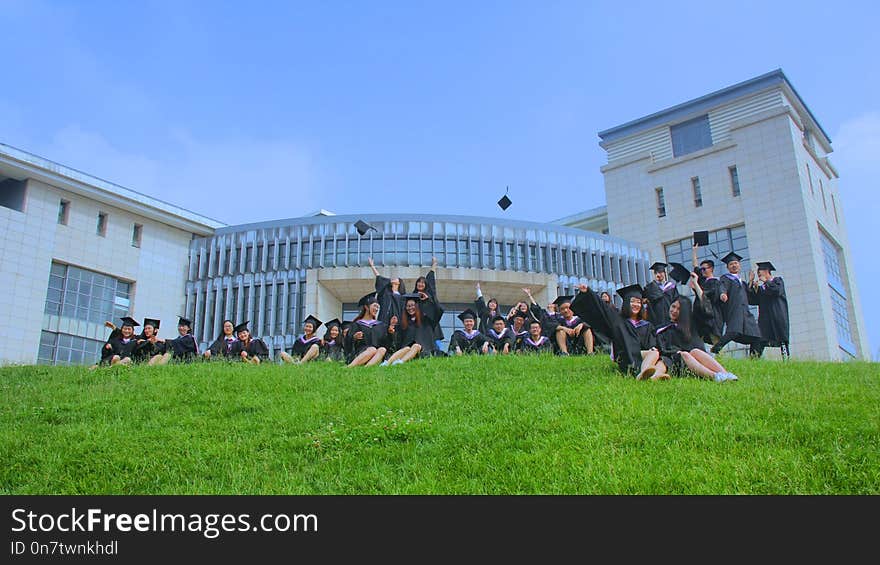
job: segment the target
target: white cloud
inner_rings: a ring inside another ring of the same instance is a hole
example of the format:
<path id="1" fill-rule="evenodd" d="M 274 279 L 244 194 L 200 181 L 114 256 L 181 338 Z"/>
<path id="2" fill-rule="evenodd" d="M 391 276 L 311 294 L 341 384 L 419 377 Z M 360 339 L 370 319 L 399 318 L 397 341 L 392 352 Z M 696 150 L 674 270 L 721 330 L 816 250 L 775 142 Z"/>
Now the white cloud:
<path id="1" fill-rule="evenodd" d="M 228 223 L 239 223 L 297 216 L 319 207 L 315 167 L 309 151 L 299 144 L 286 140 L 265 140 L 241 137 L 236 139 L 200 140 L 181 128 L 168 133 L 161 156 L 125 152 L 98 133 L 86 130 L 78 125 L 70 125 L 56 132 L 40 155 L 95 176 Z"/>

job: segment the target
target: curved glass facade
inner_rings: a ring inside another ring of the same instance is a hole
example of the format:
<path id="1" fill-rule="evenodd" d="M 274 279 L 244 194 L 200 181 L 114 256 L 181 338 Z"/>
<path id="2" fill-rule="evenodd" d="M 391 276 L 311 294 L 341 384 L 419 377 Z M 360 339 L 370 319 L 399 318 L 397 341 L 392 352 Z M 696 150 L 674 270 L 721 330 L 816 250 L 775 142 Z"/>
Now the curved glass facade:
<path id="1" fill-rule="evenodd" d="M 203 345 L 217 335 L 223 319 L 250 320 L 253 334 L 262 337 L 274 352 L 291 345 L 299 331 L 303 317 L 309 270 L 367 266 L 371 256 L 381 273 L 384 267 L 420 267 L 427 271 L 434 256 L 442 268 L 546 274 L 557 280 L 557 294 L 571 293 L 582 282 L 598 290 L 610 290 L 627 284 L 646 283 L 648 256 L 633 243 L 606 235 L 550 224 L 477 217 L 397 214 L 378 214 L 355 216 L 313 216 L 219 228 L 212 237 L 196 238 L 191 242 L 186 290 L 186 315 L 195 321 L 194 334 Z M 360 237 L 354 224 L 361 219 L 375 228 Z M 337 296 L 341 302 L 350 303 L 354 297 Z"/>

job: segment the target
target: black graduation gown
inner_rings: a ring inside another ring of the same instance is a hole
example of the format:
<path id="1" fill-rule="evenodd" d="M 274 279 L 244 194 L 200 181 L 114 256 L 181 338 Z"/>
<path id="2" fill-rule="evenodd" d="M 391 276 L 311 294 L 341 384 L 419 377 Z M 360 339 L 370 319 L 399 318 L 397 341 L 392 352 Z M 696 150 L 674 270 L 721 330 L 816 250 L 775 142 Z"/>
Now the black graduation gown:
<path id="1" fill-rule="evenodd" d="M 686 368 L 680 356 L 681 351 L 690 351 L 694 349 L 699 349 L 705 352 L 705 346 L 701 338 L 693 332 L 690 337 L 686 336 L 677 323 L 670 322 L 656 329 L 655 332 L 657 342 L 657 346 L 661 353 L 661 357 L 671 372 L 677 374 L 681 374 Z"/>
<path id="2" fill-rule="evenodd" d="M 402 296 L 405 292 L 403 280 L 401 280 L 397 294 L 391 290 L 391 279 L 377 274 L 375 281 L 375 287 L 377 299 L 380 306 L 378 320 L 388 325 L 392 317 L 396 316 L 399 321 L 403 317 L 404 307 Z"/>
<path id="3" fill-rule="evenodd" d="M 110 357 L 117 355 L 121 358 L 125 358 L 127 357 L 132 358 L 134 355 L 138 344 L 136 335 L 126 341 L 120 334 L 118 337 L 111 338 L 108 342 L 111 346 L 111 352 Z"/>
<path id="4" fill-rule="evenodd" d="M 235 341 L 232 350 L 233 354 L 230 357 L 240 357 L 241 351 L 246 351 L 249 357 L 259 357 L 261 361 L 265 361 L 269 359 L 269 351 L 268 347 L 262 339 L 258 338 L 252 337 L 246 345 L 241 341 Z"/>
<path id="5" fill-rule="evenodd" d="M 505 344 L 507 344 L 509 353 L 513 351 L 514 342 L 514 338 L 512 330 L 509 327 L 505 326 L 504 330 L 499 334 L 495 332 L 494 328 L 490 328 L 485 336 L 486 340 L 489 342 L 490 348 L 499 353 L 503 352 Z"/>
<path id="6" fill-rule="evenodd" d="M 292 349 L 293 353 L 301 359 L 306 353 L 310 347 L 314 344 L 318 344 L 320 348 L 321 338 L 314 336 L 308 340 L 304 340 L 304 336 L 301 336 L 295 340 Z"/>
<path id="7" fill-rule="evenodd" d="M 198 354 L 198 346 L 194 337 L 192 334 L 187 334 L 166 342 L 166 346 L 170 348 L 173 359 L 178 361 L 187 362 L 194 360 Z"/>
<path id="8" fill-rule="evenodd" d="M 101 350 L 101 357 L 99 363 L 102 364 L 109 364 L 111 361 L 114 354 L 113 344 L 112 341 L 121 337 L 121 330 L 118 328 L 112 330 L 110 335 Z"/>
<path id="9" fill-rule="evenodd" d="M 222 356 L 223 358 L 230 359 L 234 357 L 236 353 L 234 351 L 239 340 L 235 338 L 228 340 L 223 336 L 219 336 L 210 346 L 208 351 L 211 351 L 212 358 L 219 358 Z"/>
<path id="10" fill-rule="evenodd" d="M 425 292 L 429 298 L 428 303 L 432 305 L 434 310 L 432 323 L 434 336 L 433 339 L 442 341 L 445 337 L 440 324 L 441 318 L 445 311 L 440 304 L 437 297 L 436 280 L 436 276 L 433 269 L 426 274 L 426 288 Z"/>
<path id="11" fill-rule="evenodd" d="M 517 351 L 520 353 L 530 354 L 547 353 L 553 353 L 553 346 L 551 341 L 547 337 L 542 335 L 537 342 L 533 341 L 530 335 L 526 335 L 526 337 L 520 341 Z"/>
<path id="12" fill-rule="evenodd" d="M 554 335 L 555 330 L 558 325 L 558 314 L 548 312 L 548 311 L 536 304 L 530 304 L 529 309 L 532 317 L 540 322 L 542 327 L 542 332 L 544 336 Z"/>
<path id="13" fill-rule="evenodd" d="M 716 277 L 705 278 L 700 276 L 698 283 L 703 290 L 703 296 L 702 300 L 697 297 L 694 298 L 693 319 L 694 331 L 703 338 L 706 343 L 712 343 L 712 335 L 719 339 L 723 332 L 723 321 L 722 303 L 720 299 L 721 289 L 720 280 Z"/>
<path id="14" fill-rule="evenodd" d="M 744 340 L 740 343 L 749 343 L 755 340 L 748 338 L 760 338 L 761 334 L 756 321 L 749 308 L 746 284 L 734 275 L 727 273 L 720 278 L 720 290 L 728 296 L 727 302 L 722 302 L 722 311 L 725 324 L 725 335 L 739 334 L 735 341 Z"/>
<path id="15" fill-rule="evenodd" d="M 466 334 L 463 329 L 456 329 L 450 341 L 448 351 L 449 355 L 456 355 L 456 347 L 460 348 L 463 354 L 481 354 L 483 344 L 487 342 L 486 337 L 476 329 L 471 335 Z"/>
<path id="16" fill-rule="evenodd" d="M 438 308 L 436 304 L 430 301 L 422 301 L 416 304 L 421 313 L 422 323 L 417 326 L 415 317 L 410 317 L 405 312 L 403 316 L 407 317 L 407 326 L 404 330 L 402 323 L 395 328 L 395 332 L 398 342 L 398 347 L 407 347 L 417 342 L 421 347 L 420 357 L 429 357 L 433 355 L 436 348 L 435 344 L 436 334 L 435 329 L 436 327 L 435 320 L 438 314 Z"/>
<path id="17" fill-rule="evenodd" d="M 344 347 L 346 354 L 346 359 L 349 363 L 362 352 L 369 347 L 388 347 L 390 340 L 388 336 L 388 326 L 384 322 L 377 320 L 370 321 L 359 319 L 352 324 L 345 338 Z M 359 340 L 354 337 L 358 332 L 362 332 L 363 338 Z"/>
<path id="18" fill-rule="evenodd" d="M 758 324 L 762 337 L 769 342 L 770 347 L 779 347 L 783 344 L 789 344 L 789 317 L 787 299 L 783 279 L 779 277 L 774 277 L 769 281 L 749 289 L 749 303 L 759 307 Z"/>
<path id="19" fill-rule="evenodd" d="M 345 357 L 342 341 L 343 341 L 341 337 L 334 340 L 324 341 L 321 350 L 321 354 L 326 358 L 333 361 L 343 361 Z"/>
<path id="20" fill-rule="evenodd" d="M 559 314 L 558 321 L 558 325 L 564 326 L 568 328 L 573 328 L 583 322 L 584 326 L 579 336 L 566 336 L 566 343 L 569 353 L 581 352 L 585 351 L 583 339 L 584 332 L 591 327 L 588 322 L 575 314 L 571 319 L 567 320 Z"/>
<path id="21" fill-rule="evenodd" d="M 134 362 L 145 362 L 150 360 L 155 355 L 160 355 L 166 352 L 166 342 L 158 342 L 154 343 L 142 337 L 139 337 L 132 359 Z"/>
<path id="22" fill-rule="evenodd" d="M 488 330 L 492 328 L 492 324 L 491 319 L 498 314 L 502 315 L 499 310 L 490 311 L 487 306 L 484 297 L 480 296 L 475 301 L 475 309 L 477 313 L 479 321 L 478 328 L 481 334 L 486 335 Z"/>
<path id="23" fill-rule="evenodd" d="M 656 326 L 658 326 L 669 322 L 669 309 L 672 303 L 679 297 L 676 282 L 672 280 L 667 280 L 662 286 L 655 281 L 657 280 L 653 280 L 644 287 L 644 296 L 649 300 L 648 317 L 649 321 Z"/>
<path id="24" fill-rule="evenodd" d="M 571 305 L 572 311 L 589 323 L 592 328 L 606 335 L 611 336 L 615 361 L 620 371 L 624 373 L 638 373 L 642 362 L 641 351 L 656 348 L 656 341 L 653 324 L 647 321 L 633 322 L 624 318 L 602 301 L 600 297 L 590 289 L 576 294 Z"/>

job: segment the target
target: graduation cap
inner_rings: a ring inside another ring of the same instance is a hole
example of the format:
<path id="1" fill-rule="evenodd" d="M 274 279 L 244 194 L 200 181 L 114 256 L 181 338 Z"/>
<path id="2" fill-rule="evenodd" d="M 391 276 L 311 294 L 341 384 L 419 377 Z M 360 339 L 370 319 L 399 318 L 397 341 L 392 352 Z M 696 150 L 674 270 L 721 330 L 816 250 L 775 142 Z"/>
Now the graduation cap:
<path id="1" fill-rule="evenodd" d="M 776 270 L 772 263 L 768 261 L 766 262 L 756 262 L 757 270 L 765 270 L 769 272 Z"/>
<path id="2" fill-rule="evenodd" d="M 129 327 L 133 327 L 140 326 L 140 325 L 136 320 L 131 317 L 127 316 L 121 318 L 122 322 L 122 327 L 128 326 Z"/>
<path id="3" fill-rule="evenodd" d="M 144 318 L 144 326 L 149 325 L 150 325 L 156 330 L 158 330 L 160 326 L 160 320 L 156 319 L 146 318 Z"/>
<path id="4" fill-rule="evenodd" d="M 732 251 L 726 255 L 722 258 L 721 259 L 722 262 L 726 264 L 730 263 L 732 261 L 741 261 L 743 258 L 739 255 Z"/>
<path id="5" fill-rule="evenodd" d="M 178 326 L 182 326 L 184 325 L 192 328 L 192 324 L 191 320 L 181 316 L 179 316 Z"/>
<path id="6" fill-rule="evenodd" d="M 416 293 L 406 293 L 401 295 L 401 297 L 404 301 L 404 302 L 411 299 L 416 301 L 417 303 L 421 301 L 421 297 L 420 294 Z"/>
<path id="7" fill-rule="evenodd" d="M 709 231 L 693 231 L 693 244 L 701 246 L 708 246 L 709 242 Z"/>
<path id="8" fill-rule="evenodd" d="M 628 286 L 620 288 L 616 291 L 619 296 L 624 300 L 624 303 L 628 302 L 631 297 L 635 296 L 641 298 L 643 293 L 642 287 L 638 284 L 633 284 Z"/>
<path id="9" fill-rule="evenodd" d="M 246 321 L 234 326 L 234 331 L 237 333 L 241 331 L 249 331 L 248 327 L 249 321 Z"/>
<path id="10" fill-rule="evenodd" d="M 359 307 L 367 306 L 373 303 L 378 302 L 375 292 L 372 292 L 359 299 L 358 304 Z"/>
<path id="11" fill-rule="evenodd" d="M 311 323 L 313 326 L 313 331 L 316 331 L 323 323 L 313 315 L 309 315 L 303 320 L 303 324 L 307 323 Z"/>
<path id="12" fill-rule="evenodd" d="M 564 303 L 571 303 L 573 299 L 573 295 L 563 295 L 565 296 L 560 296 L 556 298 L 553 302 L 557 307 L 559 307 Z"/>
<path id="13" fill-rule="evenodd" d="M 463 311 L 457 316 L 462 322 L 468 319 L 477 320 L 477 315 L 475 311 L 469 308 L 468 308 Z"/>
<path id="14" fill-rule="evenodd" d="M 672 269 L 669 276 L 674 280 L 681 284 L 687 284 L 690 277 L 690 271 L 685 267 L 682 264 L 673 262 L 674 263 L 670 263 Z"/>
<path id="15" fill-rule="evenodd" d="M 502 210 L 506 210 L 512 204 L 512 200 L 508 197 L 506 193 L 502 197 L 497 203 Z M 509 190 L 509 185 L 506 189 Z"/>
<path id="16" fill-rule="evenodd" d="M 656 262 L 650 266 L 650 270 L 656 272 L 662 271 L 665 272 L 668 265 L 666 263 L 660 262 Z"/>
<path id="17" fill-rule="evenodd" d="M 496 315 L 492 317 L 491 322 L 493 324 L 497 321 L 501 321 L 506 323 L 506 319 L 502 316 L 497 314 Z"/>
<path id="18" fill-rule="evenodd" d="M 342 323 L 338 318 L 335 318 L 325 323 L 325 327 L 328 331 L 333 326 L 339 327 L 343 324 Z"/>
<path id="19" fill-rule="evenodd" d="M 341 323 L 340 321 L 340 326 L 343 331 L 347 330 L 354 322 L 352 321 L 342 321 Z"/>
<path id="20" fill-rule="evenodd" d="M 372 226 L 361 220 L 358 220 L 354 225 L 357 231 L 360 236 L 364 236 L 369 230 L 373 230 L 378 231 Z"/>

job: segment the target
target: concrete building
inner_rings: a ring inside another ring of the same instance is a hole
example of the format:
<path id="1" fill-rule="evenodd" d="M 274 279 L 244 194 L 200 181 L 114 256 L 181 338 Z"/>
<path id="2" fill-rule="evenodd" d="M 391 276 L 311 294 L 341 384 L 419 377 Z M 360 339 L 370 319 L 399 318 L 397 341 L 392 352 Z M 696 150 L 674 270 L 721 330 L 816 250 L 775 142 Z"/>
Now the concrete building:
<path id="1" fill-rule="evenodd" d="M 467 216 L 443 216 L 420 214 L 334 215 L 322 210 L 313 216 L 219 228 L 213 236 L 195 238 L 191 243 L 186 291 L 186 313 L 196 322 L 195 334 L 203 348 L 219 334 L 223 319 L 250 320 L 253 332 L 264 339 L 273 353 L 290 348 L 301 331 L 301 321 L 311 313 L 323 321 L 339 317 L 350 320 L 357 314 L 356 300 L 374 289 L 374 276 L 367 263 L 370 256 L 382 276 L 400 276 L 410 291 L 417 277 L 425 274 L 436 256 L 438 296 L 446 311 L 440 323 L 447 340 L 460 323 L 456 315 L 474 304 L 476 282 L 480 282 L 485 298 L 494 297 L 506 308 L 526 298 L 522 289 L 528 286 L 541 306 L 585 283 L 598 290 L 612 290 L 629 283 L 645 283 L 648 256 L 636 246 L 618 238 L 555 225 Z M 361 237 L 354 226 L 361 219 L 375 228 Z"/>
<path id="2" fill-rule="evenodd" d="M 692 231 L 710 230 L 710 248 L 701 250 L 699 259 L 721 257 L 732 250 L 744 257 L 744 271 L 758 261 L 772 261 L 785 281 L 790 310 L 792 354 L 798 358 L 831 359 L 870 358 L 838 187 L 838 173 L 829 159 L 831 140 L 780 69 L 684 103 L 600 132 L 601 144 L 609 162 L 602 167 L 607 203 L 607 226 L 611 235 L 634 242 L 650 253 L 652 260 L 676 261 L 691 266 Z M 565 225 L 601 225 L 601 212 L 557 220 Z M 717 258 L 716 274 L 726 272 Z"/>
<path id="3" fill-rule="evenodd" d="M 205 236 L 224 224 L 0 143 L 0 289 L 0 317 L 3 327 L 0 354 L 1 363 L 90 364 L 96 360 L 109 332 L 102 323 L 132 313 L 135 318 L 157 317 L 176 330 L 176 319 L 185 306 L 185 287 L 190 243 L 194 236 Z"/>

